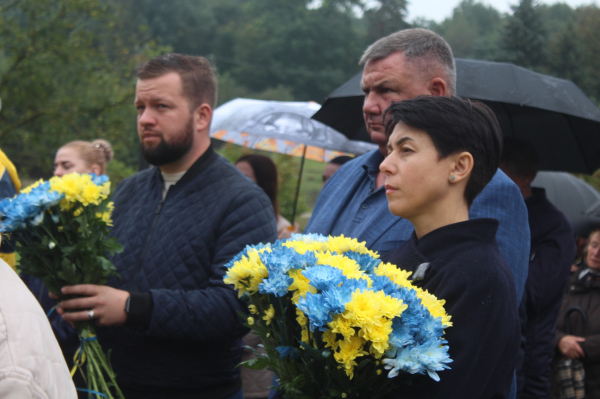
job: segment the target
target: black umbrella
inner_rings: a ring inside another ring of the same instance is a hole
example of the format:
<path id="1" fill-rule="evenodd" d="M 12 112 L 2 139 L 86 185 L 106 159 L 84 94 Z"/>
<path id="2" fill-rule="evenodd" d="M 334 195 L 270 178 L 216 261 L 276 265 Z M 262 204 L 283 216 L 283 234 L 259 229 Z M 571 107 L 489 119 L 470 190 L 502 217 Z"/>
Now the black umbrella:
<path id="1" fill-rule="evenodd" d="M 531 141 L 539 152 L 542 169 L 590 174 L 600 167 L 600 109 L 572 82 L 536 73 L 512 64 L 460 59 L 456 59 L 457 79 L 457 94 L 463 97 L 483 101 L 496 113 L 505 137 L 515 137 Z M 362 71 L 333 92 L 313 118 L 326 124 L 343 133 L 352 140 L 369 141 L 362 114 L 362 107 L 364 96 L 360 88 Z"/>
<path id="2" fill-rule="evenodd" d="M 531 184 L 534 187 L 540 187 L 545 189 L 548 200 L 562 212 L 570 222 L 574 232 L 578 235 L 586 238 L 593 229 L 600 227 L 600 217 L 592 215 L 585 215 L 589 208 L 600 201 L 600 193 L 594 187 L 580 179 L 568 173 L 562 172 L 556 172 L 540 171 Z"/>

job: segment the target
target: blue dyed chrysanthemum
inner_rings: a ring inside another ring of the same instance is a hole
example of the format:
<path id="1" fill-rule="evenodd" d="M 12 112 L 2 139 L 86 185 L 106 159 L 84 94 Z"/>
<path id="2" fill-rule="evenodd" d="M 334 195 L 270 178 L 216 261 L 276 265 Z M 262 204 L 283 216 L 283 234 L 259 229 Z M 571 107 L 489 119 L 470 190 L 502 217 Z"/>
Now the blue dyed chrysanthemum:
<path id="1" fill-rule="evenodd" d="M 342 254 L 347 257 L 354 260 L 359 264 L 360 270 L 366 273 L 370 274 L 374 268 L 378 266 L 382 260 L 374 258 L 368 254 L 362 254 L 355 252 L 351 251 L 347 251 Z"/>
<path id="2" fill-rule="evenodd" d="M 249 250 L 254 249 L 259 250 L 265 248 L 269 248 L 271 247 L 271 243 L 265 243 L 267 244 L 260 243 L 256 245 L 248 245 L 230 261 L 223 266 L 228 269 L 232 267 L 233 267 L 234 264 L 242 259 L 242 257 L 247 256 Z"/>
<path id="3" fill-rule="evenodd" d="M 34 188 L 29 193 L 23 193 L 11 199 L 5 199 L 0 202 L 0 215 L 2 219 L 0 226 L 0 232 L 11 232 L 17 229 L 25 228 L 27 223 L 31 223 L 36 225 L 42 222 L 43 218 L 43 211 L 59 203 L 65 195 L 50 190 L 50 185 L 46 182 Z"/>
<path id="4" fill-rule="evenodd" d="M 322 294 L 315 294 L 308 292 L 305 297 L 299 299 L 297 306 L 306 316 L 310 322 L 310 330 L 313 331 L 318 328 L 322 331 L 326 331 L 326 324 L 332 321 L 332 316 L 329 310 L 324 304 L 324 299 Z"/>
<path id="5" fill-rule="evenodd" d="M 392 378 L 398 375 L 399 371 L 404 371 L 413 374 L 424 374 L 426 371 L 433 380 L 439 381 L 438 371 L 451 368 L 445 364 L 452 362 L 448 354 L 448 350 L 447 341 L 437 338 L 433 338 L 422 344 L 399 349 L 396 358 L 390 359 L 382 359 L 386 369 L 390 371 L 387 377 Z"/>
<path id="6" fill-rule="evenodd" d="M 295 269 L 304 269 L 313 266 L 317 263 L 317 259 L 313 251 L 308 251 L 303 254 L 297 253 L 294 249 L 283 246 L 282 243 L 278 241 L 271 248 L 270 252 L 266 251 L 261 254 L 260 255 L 261 262 L 266 266 L 270 274 L 272 270 L 279 270 L 284 273 L 286 273 L 290 270 Z"/>
<path id="7" fill-rule="evenodd" d="M 310 280 L 310 284 L 318 290 L 322 291 L 327 289 L 331 286 L 335 286 L 340 284 L 346 279 L 343 274 L 342 270 L 326 265 L 321 265 L 317 266 L 309 267 L 302 271 L 303 275 Z"/>
<path id="8" fill-rule="evenodd" d="M 289 277 L 289 275 L 277 269 L 270 269 L 268 278 L 263 279 L 259 286 L 259 292 L 262 294 L 272 294 L 278 297 L 281 297 L 287 294 L 289 287 L 292 283 L 293 279 Z"/>

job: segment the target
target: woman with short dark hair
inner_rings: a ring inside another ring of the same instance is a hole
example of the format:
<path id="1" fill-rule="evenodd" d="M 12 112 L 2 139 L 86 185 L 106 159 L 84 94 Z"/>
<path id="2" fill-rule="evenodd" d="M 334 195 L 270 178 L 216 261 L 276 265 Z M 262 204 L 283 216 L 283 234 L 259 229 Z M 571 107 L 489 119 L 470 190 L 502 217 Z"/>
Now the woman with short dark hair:
<path id="1" fill-rule="evenodd" d="M 385 190 L 391 213 L 409 220 L 416 228 L 411 239 L 381 259 L 410 271 L 415 285 L 446 301 L 445 308 L 454 325 L 446 330 L 452 369 L 440 373 L 440 383 L 425 376 L 415 376 L 410 386 L 401 384 L 389 398 L 505 398 L 509 396 L 520 338 L 514 279 L 500 252 L 495 237 L 499 222 L 494 219 L 469 219 L 469 208 L 475 198 L 496 173 L 500 160 L 502 145 L 501 132 L 494 114 L 485 104 L 454 97 L 421 97 L 392 104 L 386 112 L 388 143 L 388 155 L 379 168 L 386 176 Z"/>

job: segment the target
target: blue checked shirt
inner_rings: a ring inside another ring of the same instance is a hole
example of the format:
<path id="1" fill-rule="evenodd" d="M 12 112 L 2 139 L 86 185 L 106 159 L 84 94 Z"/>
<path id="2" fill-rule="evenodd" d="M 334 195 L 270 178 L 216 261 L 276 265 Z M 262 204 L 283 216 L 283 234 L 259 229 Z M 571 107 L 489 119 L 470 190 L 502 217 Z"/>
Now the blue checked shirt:
<path id="1" fill-rule="evenodd" d="M 347 237 L 357 238 L 360 242 L 365 241 L 368 248 L 384 254 L 398 247 L 405 241 L 409 239 L 414 229 L 408 220 L 392 215 L 389 210 L 384 188 L 376 189 L 376 179 L 383 157 L 379 150 L 374 150 L 345 164 L 332 177 L 321 192 L 305 232 L 336 236 L 342 234 Z M 498 219 L 500 223 L 496 238 L 502 253 L 514 276 L 518 304 L 522 296 L 528 272 L 530 245 L 530 235 L 527 210 L 519 188 L 499 169 L 492 180 L 474 201 L 469 213 L 470 219 L 481 218 L 491 218 Z"/>

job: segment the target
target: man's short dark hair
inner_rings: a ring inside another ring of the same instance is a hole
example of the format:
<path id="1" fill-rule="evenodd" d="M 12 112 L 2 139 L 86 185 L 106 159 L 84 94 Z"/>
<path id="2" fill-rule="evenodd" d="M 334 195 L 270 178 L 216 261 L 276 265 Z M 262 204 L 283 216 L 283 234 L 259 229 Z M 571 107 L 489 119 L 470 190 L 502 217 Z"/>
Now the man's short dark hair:
<path id="1" fill-rule="evenodd" d="M 216 108 L 218 87 L 216 75 L 214 69 L 206 58 L 199 56 L 193 56 L 173 53 L 169 53 L 154 57 L 148 61 L 138 70 L 137 76 L 140 80 L 157 78 L 172 72 L 178 73 L 181 79 L 183 94 L 187 99 L 193 111 L 203 103 L 210 105 L 212 109 Z"/>
<path id="2" fill-rule="evenodd" d="M 539 158 L 536 150 L 532 143 L 525 140 L 513 138 L 506 138 L 504 141 L 504 145 L 501 160 L 505 168 L 513 174 L 519 176 L 531 175 L 533 181 L 539 170 Z"/>
<path id="3" fill-rule="evenodd" d="M 502 151 L 502 133 L 495 115 L 491 109 L 481 102 L 467 100 L 457 97 L 422 96 L 412 99 L 393 103 L 385 112 L 386 133 L 388 138 L 397 124 L 401 122 L 413 128 L 425 131 L 430 137 L 438 153 L 439 159 L 443 159 L 451 155 L 464 151 L 469 152 L 473 157 L 475 163 L 465 190 L 465 198 L 469 207 L 475 198 L 492 179 L 498 168 Z"/>

